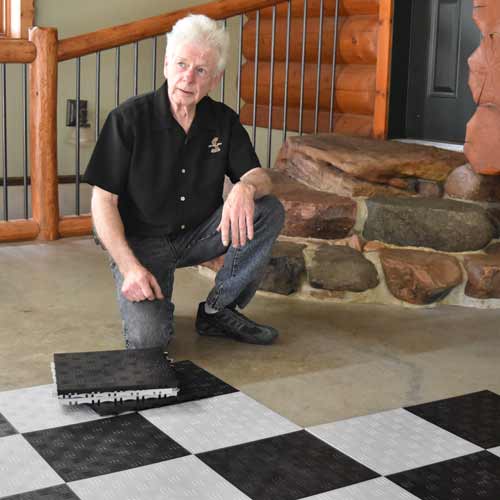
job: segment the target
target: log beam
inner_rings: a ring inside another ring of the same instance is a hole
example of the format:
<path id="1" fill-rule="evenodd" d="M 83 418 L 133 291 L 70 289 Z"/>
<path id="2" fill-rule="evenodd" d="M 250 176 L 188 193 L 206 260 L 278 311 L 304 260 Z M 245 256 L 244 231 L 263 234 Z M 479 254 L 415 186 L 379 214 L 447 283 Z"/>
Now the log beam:
<path id="1" fill-rule="evenodd" d="M 37 222 L 32 219 L 18 219 L 20 220 L 0 221 L 0 242 L 12 242 L 36 239 L 39 233 L 39 226 Z"/>

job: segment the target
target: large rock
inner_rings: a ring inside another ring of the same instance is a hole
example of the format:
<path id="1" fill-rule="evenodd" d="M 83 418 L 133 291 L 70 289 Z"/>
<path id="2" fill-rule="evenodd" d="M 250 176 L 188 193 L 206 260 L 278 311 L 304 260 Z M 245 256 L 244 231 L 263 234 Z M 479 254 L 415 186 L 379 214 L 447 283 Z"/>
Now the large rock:
<path id="1" fill-rule="evenodd" d="M 500 254 L 492 254 L 488 255 L 472 255 L 464 257 L 464 265 L 467 271 L 468 279 L 465 289 L 465 294 L 472 297 L 483 299 L 500 298 Z"/>
<path id="2" fill-rule="evenodd" d="M 487 176 L 476 173 L 469 163 L 456 168 L 448 177 L 445 184 L 445 193 L 450 197 L 462 199 L 482 201 L 500 201 L 500 176 Z"/>
<path id="3" fill-rule="evenodd" d="M 333 246 L 325 244 L 317 248 L 312 257 L 312 262 L 308 270 L 308 278 L 310 285 L 314 288 L 325 289 L 335 291 L 347 291 L 360 292 L 374 287 L 378 285 L 378 274 L 373 263 L 366 259 L 361 252 L 346 246 Z"/>
<path id="4" fill-rule="evenodd" d="M 400 300 L 414 304 L 429 304 L 442 299 L 456 286 L 462 282 L 462 272 L 458 260 L 451 256 L 426 251 L 387 249 L 380 250 L 380 259 L 384 273 L 386 283 L 391 293 Z"/>
<path id="5" fill-rule="evenodd" d="M 283 204 L 286 212 L 285 223 L 282 234 L 289 236 L 311 237 L 325 239 L 334 239 L 346 237 L 355 224 L 357 204 L 351 199 L 311 189 L 282 173 L 270 170 L 269 173 L 273 181 L 273 194 L 277 196 Z"/>
<path id="6" fill-rule="evenodd" d="M 306 245 L 289 242 L 285 242 L 277 241 L 273 247 L 272 254 L 259 288 L 261 290 L 287 295 L 296 292 L 300 286 L 301 277 L 305 271 L 305 259 L 302 251 Z"/>
<path id="7" fill-rule="evenodd" d="M 454 168 L 468 162 L 462 153 L 427 146 L 391 141 L 383 141 L 367 138 L 346 136 L 335 134 L 319 134 L 288 137 L 280 150 L 275 167 L 282 171 L 286 171 L 293 177 L 305 183 L 316 187 L 326 185 L 328 189 L 339 185 L 339 170 L 351 177 L 378 184 L 385 184 L 401 190 L 414 191 L 416 179 L 422 179 L 443 182 Z M 311 171 L 312 162 L 319 162 L 317 167 Z"/>
<path id="8" fill-rule="evenodd" d="M 416 198 L 397 198 L 378 197 L 367 200 L 368 216 L 364 226 L 363 237 L 367 240 L 380 240 L 388 243 L 403 246 L 429 247 L 439 250 L 451 252 L 458 252 L 481 249 L 489 243 L 495 234 L 495 228 L 487 213 L 482 207 L 468 203 L 451 200 Z"/>
<path id="9" fill-rule="evenodd" d="M 276 163 L 274 169 L 285 173 L 311 188 L 343 196 L 356 197 L 360 196 L 367 197 L 378 195 L 407 196 L 414 194 L 414 183 L 405 180 L 404 186 L 408 191 L 400 188 L 378 183 L 371 182 L 357 178 L 324 161 L 314 159 L 298 151 L 294 151 L 292 155 L 285 160 L 281 160 Z"/>

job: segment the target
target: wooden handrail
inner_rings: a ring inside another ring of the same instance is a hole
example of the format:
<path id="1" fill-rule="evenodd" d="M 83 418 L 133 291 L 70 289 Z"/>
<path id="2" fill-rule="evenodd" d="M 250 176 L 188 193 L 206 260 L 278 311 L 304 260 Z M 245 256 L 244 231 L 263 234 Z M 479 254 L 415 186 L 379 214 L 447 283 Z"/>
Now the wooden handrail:
<path id="1" fill-rule="evenodd" d="M 281 3 L 287 0 L 219 0 L 210 3 L 180 10 L 109 28 L 102 29 L 94 32 L 59 40 L 57 56 L 59 62 L 67 60 L 141 40 L 165 33 L 174 25 L 176 21 L 184 17 L 190 13 L 195 14 L 204 14 L 214 19 L 223 19 L 254 10 L 272 6 Z"/>
<path id="2" fill-rule="evenodd" d="M 24 40 L 0 39 L 0 63 L 30 63 L 36 58 L 36 47 L 32 42 Z"/>

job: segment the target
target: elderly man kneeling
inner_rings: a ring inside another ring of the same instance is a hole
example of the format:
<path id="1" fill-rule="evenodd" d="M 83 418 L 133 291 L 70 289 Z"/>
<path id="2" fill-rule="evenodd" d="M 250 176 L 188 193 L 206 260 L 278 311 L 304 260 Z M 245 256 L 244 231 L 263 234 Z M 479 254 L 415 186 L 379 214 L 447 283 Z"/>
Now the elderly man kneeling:
<path id="1" fill-rule="evenodd" d="M 226 105 L 213 100 L 207 95 L 219 82 L 226 64 L 229 42 L 228 33 L 214 21 L 202 15 L 192 15 L 178 21 L 168 35 L 164 67 L 165 83 L 156 91 L 128 99 L 110 113 L 103 127 L 83 179 L 93 186 L 92 215 L 97 237 L 110 256 L 111 269 L 116 283 L 126 348 L 166 347 L 173 333 L 173 311 L 172 295 L 175 268 L 195 265 L 225 254 L 224 265 L 216 275 L 215 284 L 205 301 L 199 304 L 195 328 L 200 335 L 219 336 L 256 344 L 271 344 L 279 334 L 275 329 L 250 320 L 236 309 L 245 307 L 255 294 L 270 256 L 272 246 L 284 223 L 284 208 L 271 193 L 271 181 L 260 165 L 252 144 L 236 113 Z M 224 203 L 222 197 L 225 174 L 235 184 Z"/>

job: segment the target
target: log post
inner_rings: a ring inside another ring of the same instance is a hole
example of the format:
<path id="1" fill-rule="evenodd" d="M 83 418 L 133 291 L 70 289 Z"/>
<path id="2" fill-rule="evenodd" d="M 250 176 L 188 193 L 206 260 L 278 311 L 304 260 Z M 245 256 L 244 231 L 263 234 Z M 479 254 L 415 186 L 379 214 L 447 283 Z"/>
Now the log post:
<path id="1" fill-rule="evenodd" d="M 31 65 L 30 70 L 30 157 L 31 173 L 32 207 L 33 219 L 40 225 L 40 232 L 38 238 L 42 240 L 53 240 L 59 237 L 58 225 L 59 218 L 57 168 L 57 41 L 57 30 L 53 28 L 45 28 L 33 27 L 29 33 L 29 37 L 36 47 L 36 58 Z"/>
<path id="2" fill-rule="evenodd" d="M 378 16 L 379 24 L 377 56 L 376 83 L 376 88 L 375 105 L 373 123 L 373 136 L 378 139 L 386 139 L 388 130 L 388 114 L 389 98 L 392 39 L 393 9 L 394 9 L 393 0 L 379 0 L 379 12 Z"/>

